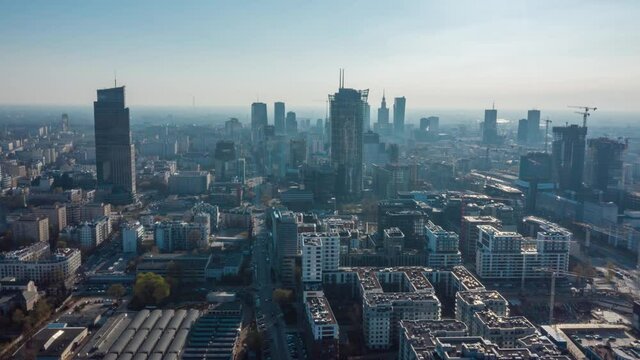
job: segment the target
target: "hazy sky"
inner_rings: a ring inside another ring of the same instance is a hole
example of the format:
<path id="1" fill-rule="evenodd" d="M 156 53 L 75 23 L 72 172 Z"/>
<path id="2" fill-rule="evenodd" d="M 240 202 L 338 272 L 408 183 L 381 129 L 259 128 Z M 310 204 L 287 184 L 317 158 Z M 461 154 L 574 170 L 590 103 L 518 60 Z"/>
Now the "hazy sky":
<path id="1" fill-rule="evenodd" d="M 258 98 L 268 103 L 281 99 L 293 106 L 321 106 L 338 84 L 338 68 L 346 68 L 346 87 L 370 88 L 370 103 L 377 107 L 384 87 L 389 97 L 406 95 L 408 107 L 486 108 L 495 100 L 497 108 L 525 108 L 559 109 L 571 104 L 596 106 L 610 110 L 640 110 L 640 1 L 513 1 L 338 1 L 49 1 L 0 1 L 0 104 L 89 104 L 95 99 L 95 88 L 112 86 L 115 69 L 119 83 L 127 86 L 128 105 L 191 105 L 193 95 L 202 106 L 247 105 Z"/>

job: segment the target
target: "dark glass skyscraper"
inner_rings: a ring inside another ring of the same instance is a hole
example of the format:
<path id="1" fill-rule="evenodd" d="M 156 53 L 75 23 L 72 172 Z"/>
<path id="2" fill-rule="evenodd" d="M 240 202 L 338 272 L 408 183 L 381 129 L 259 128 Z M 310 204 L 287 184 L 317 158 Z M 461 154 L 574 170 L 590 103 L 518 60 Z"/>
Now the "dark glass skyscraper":
<path id="1" fill-rule="evenodd" d="M 559 127 L 553 127 L 552 161 L 555 180 L 561 190 L 567 190 L 578 191 L 582 190 L 583 177 L 585 160 L 585 141 L 587 128 L 576 125 Z"/>
<path id="2" fill-rule="evenodd" d="M 331 163 L 336 175 L 336 200 L 342 202 L 361 198 L 362 194 L 363 148 L 363 131 L 364 111 L 367 100 L 368 90 L 357 90 L 340 87 L 337 93 L 329 96 L 330 104 L 331 132 Z"/>
<path id="3" fill-rule="evenodd" d="M 483 128 L 483 143 L 488 144 L 494 144 L 498 141 L 497 120 L 497 109 L 486 109 L 485 112 Z"/>
<path id="4" fill-rule="evenodd" d="M 125 94 L 124 87 L 97 90 L 97 99 L 94 103 L 94 116 L 97 174 L 98 185 L 102 187 L 110 187 L 113 193 L 128 193 L 133 196 L 136 192 L 135 171 L 135 157 L 134 145 L 131 138 L 129 109 L 125 107 Z"/>
<path id="5" fill-rule="evenodd" d="M 394 131 L 396 135 L 402 135 L 404 132 L 405 119 L 406 97 L 396 97 L 394 100 L 393 112 L 394 118 L 393 117 L 394 125 Z"/>
<path id="6" fill-rule="evenodd" d="M 280 135 L 285 133 L 285 106 L 284 102 L 275 102 L 274 105 L 274 122 L 276 134 Z"/>
<path id="7" fill-rule="evenodd" d="M 540 110 L 529 110 L 527 116 L 527 124 L 528 126 L 527 139 L 529 143 L 537 143 L 540 139 L 540 120 L 541 114 Z"/>
<path id="8" fill-rule="evenodd" d="M 251 104 L 251 126 L 252 142 L 259 142 L 264 140 L 264 128 L 268 125 L 267 104 L 263 103 L 256 102 Z"/>

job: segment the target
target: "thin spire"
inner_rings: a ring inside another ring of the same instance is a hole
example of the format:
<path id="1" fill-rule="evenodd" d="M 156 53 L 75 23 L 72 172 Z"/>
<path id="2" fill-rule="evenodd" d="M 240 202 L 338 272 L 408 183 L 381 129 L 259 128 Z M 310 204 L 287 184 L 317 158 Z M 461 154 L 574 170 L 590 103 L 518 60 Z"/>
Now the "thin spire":
<path id="1" fill-rule="evenodd" d="M 114 87 L 117 87 L 117 70 L 114 70 Z"/>

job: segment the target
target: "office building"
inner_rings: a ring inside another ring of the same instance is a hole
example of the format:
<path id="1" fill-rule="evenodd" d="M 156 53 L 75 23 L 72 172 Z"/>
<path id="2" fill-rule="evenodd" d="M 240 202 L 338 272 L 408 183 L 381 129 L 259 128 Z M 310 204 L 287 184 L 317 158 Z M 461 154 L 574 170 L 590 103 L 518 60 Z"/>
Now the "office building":
<path id="1" fill-rule="evenodd" d="M 420 203 L 414 200 L 402 199 L 394 199 L 392 200 L 385 200 L 378 202 L 378 234 L 379 238 L 384 238 L 383 230 L 393 227 L 399 228 L 405 236 L 405 246 L 409 248 L 424 250 L 424 226 L 428 218 L 428 208 L 424 203 Z"/>
<path id="2" fill-rule="evenodd" d="M 214 154 L 214 162 L 215 176 L 218 181 L 228 181 L 233 178 L 238 174 L 235 170 L 235 163 L 238 158 L 234 141 L 228 140 L 221 140 L 216 143 Z"/>
<path id="3" fill-rule="evenodd" d="M 296 113 L 291 111 L 288 111 L 286 115 L 285 125 L 286 129 L 286 134 L 289 136 L 295 136 L 298 132 L 298 123 L 296 117 Z"/>
<path id="4" fill-rule="evenodd" d="M 527 139 L 528 143 L 534 144 L 540 141 L 541 137 L 540 130 L 540 120 L 541 114 L 540 110 L 529 110 L 527 114 L 527 128 L 528 126 L 527 135 Z"/>
<path id="5" fill-rule="evenodd" d="M 364 105 L 364 114 L 363 129 L 363 133 L 371 130 L 371 123 L 370 106 L 367 102 Z"/>
<path id="6" fill-rule="evenodd" d="M 345 88 L 341 86 L 337 93 L 329 96 L 330 104 L 331 128 L 331 164 L 336 174 L 335 193 L 337 202 L 346 202 L 360 199 L 362 195 L 363 147 L 363 133 L 364 105 L 367 100 L 368 90 L 361 91 Z"/>
<path id="7" fill-rule="evenodd" d="M 393 112 L 394 131 L 397 136 L 400 136 L 404 134 L 405 121 L 406 99 L 405 97 L 397 97 L 394 99 Z"/>
<path id="8" fill-rule="evenodd" d="M 363 134 L 363 161 L 366 167 L 369 167 L 374 164 L 382 165 L 388 163 L 388 155 L 386 151 L 385 145 L 386 144 L 380 141 L 380 135 L 375 132 L 369 131 Z"/>
<path id="9" fill-rule="evenodd" d="M 63 249 L 58 249 L 52 253 L 48 244 L 43 242 L 38 242 L 30 246 L 18 250 L 0 254 L 0 278 L 13 277 L 18 281 L 27 281 L 32 280 L 39 287 L 43 285 L 48 285 L 63 282 L 69 286 L 81 264 L 81 255 L 80 250 L 67 248 Z"/>
<path id="10" fill-rule="evenodd" d="M 274 122 L 276 134 L 281 135 L 281 134 L 285 134 L 285 103 L 283 102 L 275 102 L 274 105 Z"/>
<path id="11" fill-rule="evenodd" d="M 402 253 L 405 247 L 405 236 L 399 228 L 395 227 L 391 227 L 383 230 L 383 243 L 382 243 L 385 253 L 390 255 Z"/>
<path id="12" fill-rule="evenodd" d="M 291 139 L 289 143 L 289 156 L 288 167 L 291 169 L 296 169 L 301 166 L 306 162 L 307 154 L 307 144 L 304 138 L 297 139 Z"/>
<path id="13" fill-rule="evenodd" d="M 211 179 L 211 174 L 206 171 L 180 171 L 182 172 L 177 172 L 171 175 L 168 182 L 169 193 L 180 195 L 199 195 L 207 193 L 212 180 Z"/>
<path id="14" fill-rule="evenodd" d="M 377 124 L 377 128 L 374 130 L 378 133 L 387 135 L 390 131 L 389 115 L 389 109 L 386 104 L 386 99 L 383 91 L 383 95 L 380 107 L 378 109 Z"/>
<path id="15" fill-rule="evenodd" d="M 520 159 L 518 183 L 518 187 L 524 188 L 527 211 L 532 212 L 536 210 L 536 202 L 538 191 L 545 191 L 553 190 L 553 173 L 552 158 L 549 153 L 537 152 L 530 152 L 525 155 L 522 155 Z"/>
<path id="16" fill-rule="evenodd" d="M 136 254 L 138 250 L 138 246 L 142 240 L 144 233 L 144 228 L 140 222 L 132 222 L 130 223 L 124 223 L 121 228 L 122 244 L 122 251 L 125 253 Z"/>
<path id="17" fill-rule="evenodd" d="M 264 103 L 257 102 L 251 104 L 251 140 L 256 144 L 264 141 L 265 136 L 264 134 L 265 128 L 268 124 L 267 105 Z"/>
<path id="18" fill-rule="evenodd" d="M 12 223 L 12 232 L 13 240 L 20 244 L 24 244 L 36 242 L 49 242 L 49 219 L 45 216 L 34 214 L 28 214 L 20 217 Z"/>
<path id="19" fill-rule="evenodd" d="M 292 211 L 276 210 L 272 212 L 271 218 L 272 230 L 272 244 L 270 244 L 270 248 L 274 254 L 274 269 L 280 278 L 284 286 L 291 287 L 295 285 L 295 280 L 294 275 L 296 258 L 299 254 L 298 237 L 298 223 L 296 215 Z"/>
<path id="20" fill-rule="evenodd" d="M 204 247 L 208 245 L 208 237 L 209 229 L 206 224 L 193 222 L 171 221 L 158 222 L 154 226 L 154 238 L 155 244 L 160 251 L 169 253 L 175 251 L 191 250 Z"/>
<path id="21" fill-rule="evenodd" d="M 583 178 L 585 158 L 585 141 L 587 128 L 576 125 L 569 125 L 571 126 L 553 127 L 552 159 L 555 182 L 556 182 L 560 190 L 568 190 L 578 192 L 582 190 L 583 186 Z"/>
<path id="22" fill-rule="evenodd" d="M 497 109 L 485 109 L 484 121 L 482 131 L 482 139 L 484 144 L 496 144 L 498 141 L 497 116 Z"/>
<path id="23" fill-rule="evenodd" d="M 462 261 L 459 249 L 459 236 L 454 232 L 446 231 L 441 227 L 428 220 L 425 226 L 426 247 L 426 251 L 428 255 L 428 259 L 427 266 L 437 269 L 449 269 L 455 266 L 460 265 Z"/>
<path id="24" fill-rule="evenodd" d="M 605 193 L 623 189 L 624 185 L 623 162 L 623 155 L 626 148 L 626 143 L 617 140 L 601 137 L 602 138 L 589 139 L 587 145 L 586 177 L 585 182 L 588 187 L 592 189 L 601 191 Z"/>
<path id="25" fill-rule="evenodd" d="M 463 257 L 467 260 L 475 260 L 476 256 L 476 252 L 479 235 L 478 225 L 491 225 L 497 229 L 501 229 L 502 224 L 500 220 L 491 216 L 463 216 L 461 221 L 460 240 L 460 247 Z"/>
<path id="26" fill-rule="evenodd" d="M 97 99 L 94 103 L 94 115 L 96 158 L 96 165 L 98 186 L 111 188 L 112 196 L 124 203 L 132 201 L 136 191 L 135 164 L 135 151 L 131 136 L 129 112 L 129 108 L 125 108 L 125 87 L 120 87 L 97 90 Z"/>
<path id="27" fill-rule="evenodd" d="M 429 117 L 420 119 L 420 130 L 423 131 L 430 133 L 435 135 L 439 133 L 439 117 L 433 116 Z"/>
<path id="28" fill-rule="evenodd" d="M 527 119 L 521 119 L 518 121 L 517 136 L 517 143 L 522 145 L 527 143 L 528 139 L 529 129 L 529 125 Z"/>

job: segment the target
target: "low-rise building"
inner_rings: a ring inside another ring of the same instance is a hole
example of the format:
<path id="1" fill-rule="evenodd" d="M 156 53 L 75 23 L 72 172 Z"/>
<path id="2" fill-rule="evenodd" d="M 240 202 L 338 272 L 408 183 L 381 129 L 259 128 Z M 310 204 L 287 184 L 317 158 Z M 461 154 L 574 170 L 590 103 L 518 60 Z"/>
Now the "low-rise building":
<path id="1" fill-rule="evenodd" d="M 503 348 L 514 348 L 517 344 L 518 339 L 534 334 L 537 330 L 532 323 L 523 316 L 506 316 L 498 315 L 489 309 L 485 311 L 476 312 L 470 326 L 472 335 L 479 336 L 492 342 Z"/>
<path id="2" fill-rule="evenodd" d="M 306 317 L 309 331 L 308 342 L 310 346 L 310 358 L 315 360 L 334 359 L 338 359 L 339 355 L 339 327 L 329 303 L 322 292 L 317 292 L 305 292 L 303 296 Z"/>
<path id="3" fill-rule="evenodd" d="M 457 337 L 466 336 L 468 332 L 467 325 L 460 321 L 452 319 L 443 319 L 441 320 L 402 320 L 400 323 L 400 339 L 398 357 L 399 360 L 421 360 L 430 358 L 435 348 L 435 337 Z"/>
<path id="4" fill-rule="evenodd" d="M 37 286 L 46 285 L 61 282 L 67 283 L 75 277 L 76 272 L 81 264 L 81 255 L 80 250 L 67 248 L 59 249 L 52 253 L 48 244 L 40 242 L 19 250 L 4 253 L 0 255 L 0 278 L 9 277 L 14 277 L 18 281 L 34 281 Z"/>
<path id="5" fill-rule="evenodd" d="M 508 316 L 509 312 L 508 303 L 504 297 L 497 291 L 493 290 L 477 290 L 475 291 L 460 291 L 456 293 L 455 308 L 455 313 L 456 319 L 461 321 L 467 324 L 471 324 L 474 318 L 475 313 L 489 310 L 500 316 Z"/>

